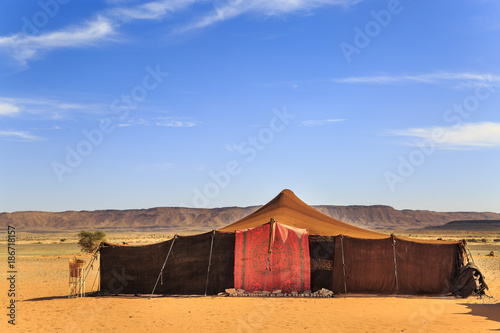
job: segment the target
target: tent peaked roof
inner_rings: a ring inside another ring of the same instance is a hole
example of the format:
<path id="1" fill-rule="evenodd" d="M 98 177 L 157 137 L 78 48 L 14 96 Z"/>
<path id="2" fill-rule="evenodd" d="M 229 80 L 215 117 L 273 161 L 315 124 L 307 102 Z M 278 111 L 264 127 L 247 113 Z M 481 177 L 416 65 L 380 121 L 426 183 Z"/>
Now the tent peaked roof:
<path id="1" fill-rule="evenodd" d="M 296 196 L 291 190 L 285 189 L 268 203 L 253 213 L 219 230 L 225 232 L 232 232 L 262 225 L 269 222 L 272 217 L 278 222 L 294 227 L 305 229 L 309 229 L 309 234 L 315 235 L 332 236 L 341 234 L 352 237 L 378 239 L 390 237 L 388 235 L 356 227 L 340 221 L 321 213 L 305 203 Z"/>

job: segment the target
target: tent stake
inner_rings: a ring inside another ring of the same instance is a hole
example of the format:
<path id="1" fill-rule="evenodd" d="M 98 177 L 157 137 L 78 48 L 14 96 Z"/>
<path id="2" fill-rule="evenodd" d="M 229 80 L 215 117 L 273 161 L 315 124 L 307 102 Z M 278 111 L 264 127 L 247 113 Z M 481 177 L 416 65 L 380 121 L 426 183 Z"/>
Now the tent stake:
<path id="1" fill-rule="evenodd" d="M 151 294 L 149 298 L 150 299 L 152 298 L 152 294 L 153 295 L 162 274 L 167 262 L 169 256 L 171 252 L 173 246 L 177 237 L 177 235 L 174 236 L 174 237 L 168 253 L 163 265 L 160 272 L 155 284 L 155 285 Z"/>
<path id="2" fill-rule="evenodd" d="M 207 296 L 208 284 L 209 280 L 209 276 L 211 264 L 212 253 L 213 247 L 213 243 L 215 235 L 216 230 L 213 230 L 211 241 L 210 253 L 209 260 L 207 275 L 206 284 L 205 292 L 205 296 Z"/>

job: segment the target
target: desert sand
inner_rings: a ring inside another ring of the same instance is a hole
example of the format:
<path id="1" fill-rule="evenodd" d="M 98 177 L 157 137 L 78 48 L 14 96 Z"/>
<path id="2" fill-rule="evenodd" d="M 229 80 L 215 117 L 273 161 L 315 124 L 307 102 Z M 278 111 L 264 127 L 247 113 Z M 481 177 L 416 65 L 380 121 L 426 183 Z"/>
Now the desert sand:
<path id="1" fill-rule="evenodd" d="M 60 243 L 48 240 L 35 242 L 31 241 L 17 244 L 16 317 L 16 326 L 7 324 L 8 286 L 6 268 L 7 257 L 3 252 L 0 258 L 3 262 L 0 285 L 3 313 L 0 325 L 0 331 L 39 332 L 91 332 L 98 331 L 121 332 L 151 332 L 165 330 L 170 332 L 191 331 L 251 332 L 264 331 L 298 331 L 373 332 L 484 332 L 500 330 L 500 267 L 500 257 L 487 257 L 490 248 L 500 255 L 500 245 L 494 243 L 470 245 L 476 263 L 482 270 L 490 286 L 490 293 L 495 298 L 479 299 L 473 296 L 467 299 L 447 297 L 370 296 L 348 295 L 347 299 L 341 295 L 331 298 L 320 299 L 288 298 L 242 298 L 220 297 L 161 297 L 131 296 L 68 298 L 68 261 L 75 254 L 89 262 L 90 256 L 79 254 L 75 243 Z M 96 291 L 96 284 L 92 287 L 97 269 L 97 264 L 87 277 L 86 292 Z M 137 243 L 145 239 L 135 239 Z"/>

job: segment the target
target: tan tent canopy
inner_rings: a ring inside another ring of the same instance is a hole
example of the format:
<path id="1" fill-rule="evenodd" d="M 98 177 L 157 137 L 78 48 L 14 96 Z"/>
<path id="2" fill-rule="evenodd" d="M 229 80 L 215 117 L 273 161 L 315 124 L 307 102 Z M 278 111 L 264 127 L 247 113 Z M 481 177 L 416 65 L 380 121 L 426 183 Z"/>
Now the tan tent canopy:
<path id="1" fill-rule="evenodd" d="M 293 191 L 286 189 L 278 194 L 275 198 L 253 213 L 233 223 L 218 230 L 222 232 L 233 232 L 262 225 L 268 222 L 273 218 L 278 222 L 291 226 L 304 229 L 308 229 L 310 235 L 329 236 L 334 236 L 341 235 L 358 238 L 369 239 L 382 239 L 389 238 L 390 235 L 356 227 L 328 216 L 320 212 L 308 205 L 296 196 Z M 421 243 L 440 244 L 458 244 L 458 241 L 442 241 L 426 240 L 400 237 L 400 239 Z"/>
<path id="2" fill-rule="evenodd" d="M 307 229 L 311 235 L 333 236 L 342 234 L 348 236 L 360 238 L 377 239 L 388 238 L 389 235 L 359 228 L 340 221 L 321 213 L 308 205 L 298 198 L 291 190 L 285 189 L 271 201 L 250 215 L 219 230 L 223 232 L 231 232 L 259 226 L 269 222 L 272 217 L 278 222 L 298 228 Z"/>

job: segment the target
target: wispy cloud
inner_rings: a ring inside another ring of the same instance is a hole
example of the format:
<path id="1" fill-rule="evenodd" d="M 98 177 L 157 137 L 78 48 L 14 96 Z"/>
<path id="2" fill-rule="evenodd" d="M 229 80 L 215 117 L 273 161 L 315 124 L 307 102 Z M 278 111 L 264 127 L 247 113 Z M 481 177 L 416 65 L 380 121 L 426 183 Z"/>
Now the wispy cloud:
<path id="1" fill-rule="evenodd" d="M 0 116 L 7 115 L 11 115 L 16 114 L 19 112 L 19 108 L 15 105 L 10 103 L 1 103 L 0 101 Z"/>
<path id="2" fill-rule="evenodd" d="M 124 122 L 120 123 L 116 126 L 121 127 L 125 127 L 138 126 L 136 125 L 143 126 L 147 126 L 151 125 L 151 122 L 148 120 L 141 118 L 135 119 L 137 118 L 131 118 Z"/>
<path id="3" fill-rule="evenodd" d="M 28 60 L 38 57 L 40 53 L 49 51 L 54 49 L 92 46 L 99 42 L 106 40 L 110 40 L 115 33 L 113 24 L 108 18 L 101 16 L 97 16 L 96 18 L 78 26 L 73 26 L 64 28 L 58 31 L 50 32 L 33 36 L 20 33 L 5 37 L 0 37 L 0 49 L 8 49 L 14 58 L 22 65 L 26 65 Z"/>
<path id="4" fill-rule="evenodd" d="M 149 119 L 140 118 L 138 119 L 133 118 L 125 122 L 118 124 L 119 127 L 144 126 L 150 126 L 173 127 L 190 127 L 199 126 L 199 122 L 192 120 L 185 120 L 181 118 L 173 116 L 167 117 L 157 117 Z"/>
<path id="5" fill-rule="evenodd" d="M 488 122 L 483 122 L 479 123 L 465 123 L 461 125 L 449 127 L 441 127 L 437 126 L 424 128 L 412 128 L 404 130 L 395 130 L 387 131 L 385 134 L 397 136 L 411 137 L 425 140 L 425 144 L 432 143 L 438 149 L 472 149 L 500 147 L 500 123 Z M 423 145 L 424 140 L 417 140 L 408 144 L 416 146 Z"/>
<path id="6" fill-rule="evenodd" d="M 135 6 L 125 7 L 120 7 L 109 10 L 108 14 L 116 19 L 116 20 L 127 21 L 142 19 L 143 20 L 160 19 L 170 13 L 173 13 L 186 8 L 195 3 L 201 1 L 197 0 L 164 0 L 162 1 L 153 1 Z"/>
<path id="7" fill-rule="evenodd" d="M 67 26 L 55 31 L 43 33 L 36 35 L 27 35 L 22 33 L 6 36 L 0 36 L 0 50 L 4 50 L 17 60 L 22 66 L 27 66 L 27 62 L 40 57 L 43 54 L 55 49 L 84 47 L 100 45 L 103 41 L 117 41 L 118 30 L 123 24 L 138 20 L 163 20 L 182 10 L 186 10 L 198 5 L 199 9 L 206 12 L 197 19 L 180 27 L 173 32 L 178 33 L 205 28 L 219 22 L 225 21 L 247 13 L 263 17 L 286 15 L 299 12 L 307 12 L 321 7 L 332 6 L 349 6 L 364 0 L 229 0 L 221 5 L 211 6 L 206 6 L 207 0 L 160 0 L 137 4 L 127 5 L 127 1 L 108 1 L 111 7 L 95 13 L 93 18 L 73 26 Z"/>
<path id="8" fill-rule="evenodd" d="M 31 133 L 23 131 L 4 130 L 0 130 L 0 138 L 11 141 L 23 141 L 27 142 L 40 141 L 45 140 L 44 138 L 33 135 Z"/>
<path id="9" fill-rule="evenodd" d="M 35 130 L 52 131 L 53 130 L 59 130 L 63 129 L 61 127 L 57 125 L 54 125 L 50 127 L 38 128 L 32 128 Z"/>
<path id="10" fill-rule="evenodd" d="M 214 24 L 234 18 L 243 14 L 249 13 L 264 17 L 285 15 L 297 12 L 307 12 L 320 7 L 329 6 L 350 6 L 363 0 L 294 0 L 290 1 L 282 0 L 230 0 L 226 3 L 219 6 L 207 14 L 187 25 L 177 30 L 179 34 L 187 31 L 205 28 Z"/>
<path id="11" fill-rule="evenodd" d="M 157 117 L 155 123 L 157 126 L 174 127 L 191 127 L 198 126 L 198 122 L 193 121 L 179 120 L 178 118 L 172 117 Z"/>
<path id="12" fill-rule="evenodd" d="M 81 103 L 64 101 L 55 99 L 23 97 L 0 97 L 0 115 L 9 115 L 14 116 L 29 115 L 51 119 L 62 119 L 75 112 L 90 114 L 102 114 L 108 112 L 105 105 L 93 104 L 85 104 Z"/>
<path id="13" fill-rule="evenodd" d="M 365 76 L 357 76 L 342 78 L 337 78 L 331 79 L 331 82 L 338 83 L 363 84 L 386 84 L 410 82 L 429 83 L 436 83 L 450 81 L 481 82 L 479 83 L 496 83 L 500 82 L 500 75 L 495 75 L 487 73 L 470 73 L 464 72 L 460 73 L 440 72 L 432 73 L 410 75 L 387 75 Z"/>
<path id="14" fill-rule="evenodd" d="M 302 121 L 298 123 L 301 126 L 320 126 L 325 125 L 330 123 L 341 122 L 345 121 L 347 119 L 324 119 L 322 120 L 308 120 Z"/>

